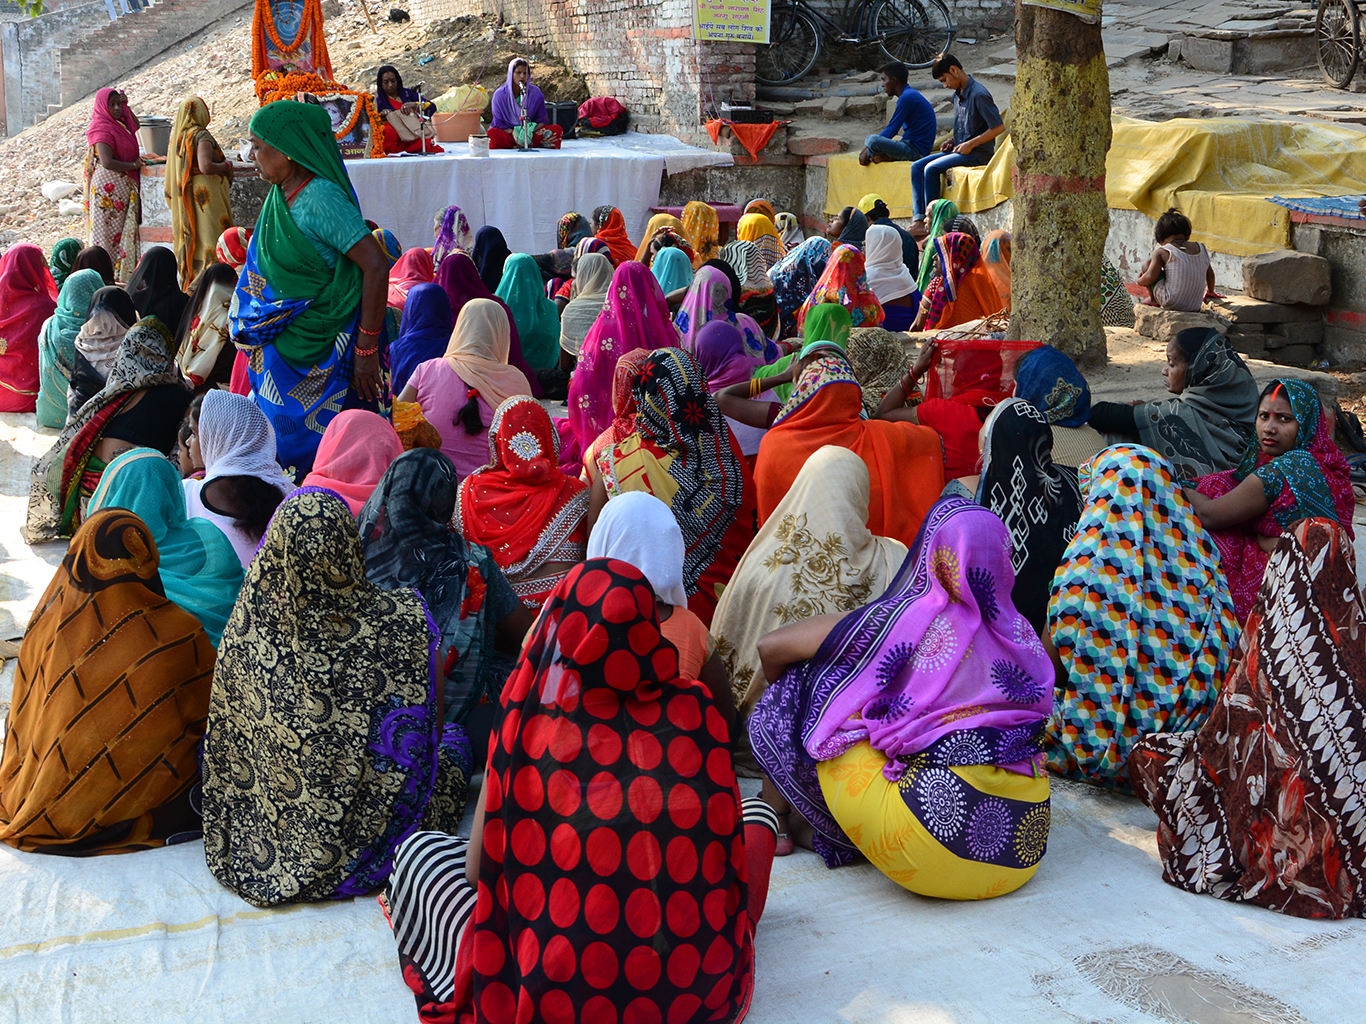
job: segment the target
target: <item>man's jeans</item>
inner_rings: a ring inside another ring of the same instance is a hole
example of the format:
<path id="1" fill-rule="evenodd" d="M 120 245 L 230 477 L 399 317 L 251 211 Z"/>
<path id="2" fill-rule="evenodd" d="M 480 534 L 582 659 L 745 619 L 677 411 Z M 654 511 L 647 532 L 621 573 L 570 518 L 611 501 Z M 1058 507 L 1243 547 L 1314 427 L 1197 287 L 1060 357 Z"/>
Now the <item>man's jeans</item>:
<path id="1" fill-rule="evenodd" d="M 900 140 L 888 138 L 878 134 L 868 136 L 865 140 L 865 146 L 871 155 L 879 155 L 887 159 L 895 161 L 914 161 L 920 159 L 922 154 L 914 147 Z"/>
<path id="2" fill-rule="evenodd" d="M 953 168 L 975 164 L 971 155 L 962 155 L 950 152 L 942 154 L 938 153 L 916 160 L 911 169 L 913 218 L 923 221 L 928 204 L 941 197 L 942 175 Z"/>

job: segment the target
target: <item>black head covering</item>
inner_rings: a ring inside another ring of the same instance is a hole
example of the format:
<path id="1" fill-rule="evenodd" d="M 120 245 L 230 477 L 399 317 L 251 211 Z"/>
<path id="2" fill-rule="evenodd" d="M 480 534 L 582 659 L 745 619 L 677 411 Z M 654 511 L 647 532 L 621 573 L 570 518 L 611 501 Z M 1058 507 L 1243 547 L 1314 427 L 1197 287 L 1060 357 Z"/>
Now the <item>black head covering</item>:
<path id="1" fill-rule="evenodd" d="M 181 290 L 178 280 L 177 263 L 173 250 L 156 245 L 144 254 L 126 288 L 140 316 L 156 316 L 170 332 L 177 328 L 189 300 Z"/>
<path id="2" fill-rule="evenodd" d="M 495 292 L 502 280 L 504 265 L 511 252 L 500 230 L 492 226 L 485 226 L 476 233 L 472 259 L 486 288 L 491 292 Z"/>
<path id="3" fill-rule="evenodd" d="M 131 327 L 139 318 L 136 308 L 127 291 L 117 286 L 106 286 L 96 291 L 92 297 L 87 318 L 93 317 L 97 312 L 109 311 L 116 315 L 121 322 Z"/>
<path id="4" fill-rule="evenodd" d="M 862 248 L 865 243 L 865 238 L 869 225 L 867 217 L 855 208 L 849 215 L 847 222 L 836 244 L 850 244 Z"/>
<path id="5" fill-rule="evenodd" d="M 382 86 L 382 78 L 386 72 L 393 72 L 397 79 L 400 98 L 404 87 L 401 75 L 397 68 L 392 65 L 387 64 L 378 68 L 376 74 L 375 87 L 376 105 L 382 111 L 394 108 Z"/>
<path id="6" fill-rule="evenodd" d="M 99 272 L 106 285 L 111 286 L 116 284 L 112 260 L 109 254 L 102 246 L 92 245 L 81 250 L 73 262 L 71 274 L 83 269 L 93 269 Z"/>

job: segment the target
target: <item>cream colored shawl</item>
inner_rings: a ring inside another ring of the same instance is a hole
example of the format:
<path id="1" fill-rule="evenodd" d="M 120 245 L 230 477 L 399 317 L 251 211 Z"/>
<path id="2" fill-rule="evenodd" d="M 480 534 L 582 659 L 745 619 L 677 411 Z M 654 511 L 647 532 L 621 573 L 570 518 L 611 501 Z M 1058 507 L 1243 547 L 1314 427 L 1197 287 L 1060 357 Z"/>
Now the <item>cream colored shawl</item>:
<path id="1" fill-rule="evenodd" d="M 870 489 L 868 468 L 861 458 L 843 447 L 824 446 L 808 458 L 793 484 L 741 559 L 714 615 L 711 633 L 726 667 L 738 705 L 747 717 L 767 687 L 757 651 L 758 639 L 783 626 L 825 613 L 852 611 L 881 595 L 904 561 L 908 549 L 897 540 L 875 536 L 867 529 Z"/>

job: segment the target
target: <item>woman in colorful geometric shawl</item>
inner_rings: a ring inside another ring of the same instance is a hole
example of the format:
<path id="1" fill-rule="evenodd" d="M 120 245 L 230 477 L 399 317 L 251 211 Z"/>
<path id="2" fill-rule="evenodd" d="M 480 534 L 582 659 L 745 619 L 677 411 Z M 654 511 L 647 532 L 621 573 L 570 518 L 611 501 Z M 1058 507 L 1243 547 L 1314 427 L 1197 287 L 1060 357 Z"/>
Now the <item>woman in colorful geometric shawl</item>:
<path id="1" fill-rule="evenodd" d="M 1238 641 L 1239 625 L 1216 549 L 1183 491 L 1175 485 L 1169 464 L 1149 448 L 1119 444 L 1103 451 L 1079 471 L 1083 512 L 1054 579 L 1048 617 L 1052 642 L 1067 678 L 1057 686 L 1056 707 L 1044 745 L 1052 769 L 1070 777 L 1127 789 L 1126 765 L 1132 745 L 1145 734 L 1196 730 L 1206 719 Z"/>
<path id="2" fill-rule="evenodd" d="M 1334 442 L 1332 428 L 1313 386 L 1299 380 L 1274 380 L 1263 389 L 1258 409 L 1256 431 L 1236 469 L 1200 478 L 1196 488 L 1185 490 L 1217 545 L 1239 622 L 1245 621 L 1260 589 L 1273 539 L 1284 535 L 1297 520 L 1314 517 L 1335 520 L 1354 538 L 1352 520 L 1355 503 L 1347 463 Z M 1287 428 L 1292 417 L 1295 424 L 1293 446 L 1285 448 L 1285 433 L 1271 446 L 1264 442 L 1277 421 Z"/>
<path id="3" fill-rule="evenodd" d="M 278 183 L 269 190 L 250 244 L 230 315 L 232 340 L 248 354 L 251 385 L 256 401 L 276 430 L 280 461 L 297 480 L 307 474 L 326 425 L 344 408 L 361 407 L 387 415 L 391 399 L 386 369 L 388 340 L 384 326 L 389 264 L 365 225 L 325 110 L 315 105 L 278 100 L 259 109 L 251 118 L 251 133 L 294 163 L 291 174 L 302 174 L 305 182 L 288 198 Z M 362 306 L 363 285 L 370 277 L 378 277 L 383 285 L 369 290 L 375 306 Z M 356 356 L 356 350 L 380 348 L 375 356 Z"/>
<path id="4" fill-rule="evenodd" d="M 709 626 L 720 594 L 755 533 L 755 486 L 737 443 L 708 388 L 706 378 L 692 356 L 676 347 L 652 352 L 635 379 L 636 432 L 598 455 L 599 480 L 594 484 L 594 507 L 600 509 L 608 498 L 635 489 L 652 493 L 669 505 L 679 523 L 685 542 L 684 585 L 689 597 L 689 609 Z"/>
<path id="5" fill-rule="evenodd" d="M 280 505 L 262 541 L 219 647 L 202 760 L 205 851 L 208 866 L 221 883 L 255 906 L 352 897 L 373 891 L 387 880 L 397 845 L 423 826 L 454 833 L 461 819 L 472 761 L 464 729 L 442 722 L 443 682 L 434 672 L 440 639 L 421 596 L 409 587 L 385 591 L 369 580 L 355 518 L 340 497 L 324 489 L 302 488 Z"/>
<path id="6" fill-rule="evenodd" d="M 1129 755 L 1129 777 L 1136 792 L 1158 814 L 1158 845 L 1165 881 L 1191 892 L 1255 904 L 1297 917 L 1336 918 L 1366 916 L 1366 842 L 1360 813 L 1366 794 L 1360 772 L 1360 752 L 1366 744 L 1366 629 L 1351 536 L 1332 520 L 1313 518 L 1300 521 L 1279 539 L 1232 666 L 1208 720 L 1198 731 L 1148 736 Z"/>
<path id="7" fill-rule="evenodd" d="M 740 800 L 732 765 L 726 721 L 705 684 L 679 676 L 679 654 L 660 632 L 655 592 L 641 570 L 618 560 L 593 559 L 575 568 L 553 592 L 501 697 L 500 740 L 491 747 L 471 840 L 423 832 L 400 848 L 386 898 L 404 979 L 416 994 L 419 1020 L 515 1024 L 520 1021 L 669 1021 L 679 1024 L 744 1020 L 753 990 L 753 934 L 766 898 L 773 848 L 772 818 Z"/>
<path id="8" fill-rule="evenodd" d="M 799 331 L 804 324 L 807 313 L 814 307 L 823 303 L 841 304 L 849 311 L 853 327 L 878 327 L 884 319 L 882 307 L 867 285 L 863 253 L 857 248 L 843 243 L 835 247 L 825 268 L 815 286 L 803 302 L 797 313 L 796 320 Z"/>
<path id="9" fill-rule="evenodd" d="M 1052 666 L 1037 636 L 1009 600 L 1013 582 L 1009 536 L 998 516 L 966 499 L 950 498 L 936 503 L 896 577 L 879 598 L 852 612 L 819 616 L 770 634 L 759 643 L 766 672 L 786 671 L 766 692 L 748 723 L 755 757 L 778 796 L 780 823 L 789 801 L 813 827 L 815 849 L 831 867 L 847 864 L 861 851 L 893 881 L 919 894 L 956 899 L 985 899 L 1015 890 L 1032 877 L 1045 852 L 1049 825 L 1049 783 L 1039 750 L 1040 732 L 1052 708 Z"/>
<path id="10" fill-rule="evenodd" d="M 216 654 L 199 621 L 165 596 L 158 568 L 160 552 L 146 524 L 126 509 L 109 509 L 91 516 L 77 531 L 62 562 L 29 621 L 19 656 L 0 767 L 0 840 L 22 850 L 73 855 L 131 852 L 199 837 L 201 824 L 188 796 L 199 775 L 196 756 L 209 705 Z"/>

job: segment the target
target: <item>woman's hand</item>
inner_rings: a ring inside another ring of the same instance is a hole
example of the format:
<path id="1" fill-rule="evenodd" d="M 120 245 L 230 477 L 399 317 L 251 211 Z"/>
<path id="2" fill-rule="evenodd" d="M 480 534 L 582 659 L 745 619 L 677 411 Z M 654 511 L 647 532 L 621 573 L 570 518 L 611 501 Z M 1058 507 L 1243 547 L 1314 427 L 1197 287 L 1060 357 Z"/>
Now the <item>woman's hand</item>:
<path id="1" fill-rule="evenodd" d="M 911 369 L 912 375 L 918 379 L 924 375 L 929 369 L 938 346 L 934 339 L 923 343 Z M 920 313 L 917 318 L 918 323 L 924 314 Z"/>
<path id="2" fill-rule="evenodd" d="M 925 325 L 927 318 L 927 313 L 923 308 L 917 312 L 916 318 L 908 329 L 908 333 L 917 333 L 921 332 L 925 329 Z"/>
<path id="3" fill-rule="evenodd" d="M 401 112 L 408 115 L 420 115 L 420 109 L 419 104 L 415 101 L 402 103 Z"/>
<path id="4" fill-rule="evenodd" d="M 368 356 L 355 354 L 352 379 L 352 387 L 363 401 L 370 402 L 379 400 L 381 392 L 381 376 L 378 352 Z M 362 338 L 373 342 L 378 340 L 362 335 Z"/>

